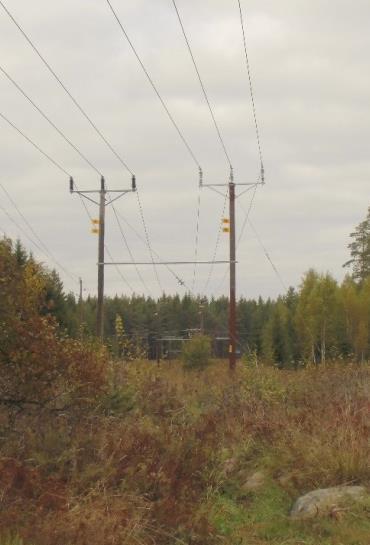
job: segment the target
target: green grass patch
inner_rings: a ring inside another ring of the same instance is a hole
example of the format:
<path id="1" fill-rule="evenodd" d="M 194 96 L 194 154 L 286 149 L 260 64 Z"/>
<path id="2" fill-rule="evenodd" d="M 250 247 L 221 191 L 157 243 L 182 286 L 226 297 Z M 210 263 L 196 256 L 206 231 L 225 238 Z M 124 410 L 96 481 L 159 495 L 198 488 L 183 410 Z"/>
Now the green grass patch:
<path id="1" fill-rule="evenodd" d="M 369 505 L 358 506 L 347 511 L 340 512 L 338 518 L 325 518 L 302 522 L 297 522 L 289 520 L 289 513 L 292 501 L 288 494 L 273 482 L 269 482 L 260 492 L 247 495 L 231 497 L 225 494 L 217 496 L 214 501 L 210 515 L 210 520 L 219 534 L 225 538 L 225 542 L 229 545 L 351 545 L 370 545 L 370 509 Z"/>

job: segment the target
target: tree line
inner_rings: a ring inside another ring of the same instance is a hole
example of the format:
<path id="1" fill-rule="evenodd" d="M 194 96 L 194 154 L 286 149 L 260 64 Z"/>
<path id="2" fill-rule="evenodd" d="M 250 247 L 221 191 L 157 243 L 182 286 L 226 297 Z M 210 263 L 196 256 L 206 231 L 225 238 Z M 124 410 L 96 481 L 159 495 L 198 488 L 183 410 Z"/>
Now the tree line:
<path id="1" fill-rule="evenodd" d="M 351 258 L 345 265 L 353 269 L 340 284 L 330 273 L 320 273 L 313 269 L 305 273 L 298 288 L 292 288 L 276 299 L 265 299 L 249 300 L 240 297 L 237 306 L 238 340 L 239 351 L 250 363 L 261 361 L 281 367 L 298 367 L 307 363 L 324 364 L 328 361 L 340 359 L 362 361 L 368 360 L 370 355 L 370 207 L 367 216 L 351 234 L 350 252 Z M 140 347 L 139 353 L 153 355 L 153 343 L 157 339 L 170 336 L 185 337 L 201 330 L 218 342 L 218 351 L 227 350 L 228 298 L 224 296 L 216 298 L 206 298 L 163 294 L 158 300 L 140 295 L 105 297 L 105 339 L 113 351 L 123 339 L 130 339 L 131 346 Z M 45 315 L 53 315 L 61 327 L 73 338 L 94 337 L 97 298 L 89 297 L 83 301 L 77 300 L 73 294 L 66 294 L 58 274 L 39 266 L 43 276 L 45 303 L 41 311 Z M 18 242 L 2 241 L 14 258 L 14 266 L 22 268 L 33 260 Z"/>

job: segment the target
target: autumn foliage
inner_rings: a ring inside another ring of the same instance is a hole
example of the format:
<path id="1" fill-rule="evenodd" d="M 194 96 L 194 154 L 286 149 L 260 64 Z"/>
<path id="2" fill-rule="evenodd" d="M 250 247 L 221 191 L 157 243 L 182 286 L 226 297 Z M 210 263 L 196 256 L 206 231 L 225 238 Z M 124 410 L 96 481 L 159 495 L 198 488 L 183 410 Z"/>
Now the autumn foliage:
<path id="1" fill-rule="evenodd" d="M 5 240 L 0 248 L 0 545 L 265 545 L 290 543 L 368 545 L 367 511 L 346 514 L 350 521 L 317 523 L 303 528 L 288 520 L 289 507 L 297 496 L 314 488 L 351 483 L 370 485 L 369 368 L 358 363 L 284 371 L 272 367 L 252 366 L 240 361 L 233 375 L 224 361 L 213 362 L 206 368 L 188 372 L 180 362 L 110 361 L 101 345 L 69 339 L 49 313 L 50 278 L 47 271 L 30 259 L 25 259 Z M 256 468 L 265 474 L 266 482 L 260 492 L 246 492 L 243 485 Z"/>
<path id="2" fill-rule="evenodd" d="M 46 290 L 49 279 L 47 272 L 31 258 L 21 259 L 9 241 L 1 241 L 0 247 L 0 403 L 16 407 L 27 405 L 34 405 L 61 408 L 70 403 L 85 403 L 101 393 L 107 382 L 107 360 L 102 349 L 96 346 L 85 344 L 68 338 L 60 331 L 55 319 L 46 312 L 50 303 L 46 301 Z"/>

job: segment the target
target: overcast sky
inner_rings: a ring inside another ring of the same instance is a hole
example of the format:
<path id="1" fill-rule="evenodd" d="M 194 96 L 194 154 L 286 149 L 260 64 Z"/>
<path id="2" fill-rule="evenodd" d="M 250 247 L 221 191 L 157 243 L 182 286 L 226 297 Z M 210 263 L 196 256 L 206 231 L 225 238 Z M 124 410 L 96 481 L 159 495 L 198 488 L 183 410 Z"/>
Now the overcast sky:
<path id="1" fill-rule="evenodd" d="M 298 286 L 303 273 L 311 266 L 343 278 L 342 264 L 348 259 L 349 232 L 367 215 L 370 168 L 369 138 L 370 134 L 370 2 L 366 0 L 242 0 L 246 20 L 248 45 L 266 174 L 266 185 L 258 189 L 250 217 L 285 285 Z M 33 0 L 5 0 L 5 4 L 65 84 L 136 175 L 152 247 L 163 260 L 194 260 L 198 186 L 198 169 L 166 115 L 121 32 L 105 0 Z M 96 292 L 97 239 L 77 195 L 69 195 L 67 178 L 0 118 L 1 182 L 41 239 L 63 266 L 77 277 L 74 281 L 58 268 L 67 289 L 78 291 L 77 276 L 82 276 L 87 294 Z M 205 183 L 228 182 L 229 170 L 197 80 L 171 0 L 112 0 L 125 28 L 169 108 L 203 168 Z M 178 6 L 234 167 L 236 182 L 253 182 L 259 174 L 259 162 L 243 48 L 237 0 L 178 0 Z M 0 5 L 1 65 L 104 175 L 111 190 L 129 187 L 130 177 L 53 78 Z M 72 175 L 81 189 L 99 188 L 99 177 L 0 73 L 1 111 Z M 248 225 L 238 249 L 238 294 L 246 297 L 275 296 L 284 290 L 254 233 Z M 201 194 L 199 260 L 212 260 L 224 202 L 221 196 L 204 188 Z M 144 236 L 136 195 L 128 194 L 116 204 L 127 240 L 136 261 L 150 261 L 146 246 L 133 230 Z M 217 296 L 228 291 L 224 265 L 215 267 L 208 283 L 209 267 L 198 266 L 194 292 Z M 140 268 L 143 284 L 133 266 L 119 269 L 134 291 L 157 297 L 161 291 L 151 266 Z M 106 243 L 114 259 L 121 261 L 131 260 L 111 209 L 107 209 Z M 52 267 L 56 265 L 24 236 L 0 207 L 0 230 L 13 238 L 19 236 L 38 258 Z M 132 293 L 114 268 L 106 268 L 106 293 Z M 158 269 L 161 286 L 169 293 L 185 291 L 164 267 Z M 250 202 L 251 192 L 240 198 L 237 210 L 239 231 Z M 0 204 L 21 226 L 22 221 L 0 186 Z M 193 267 L 176 267 L 176 274 L 192 287 Z M 216 259 L 228 259 L 228 238 L 222 234 Z M 96 206 L 87 204 L 92 216 L 97 216 Z M 32 239 L 34 234 L 22 224 Z"/>

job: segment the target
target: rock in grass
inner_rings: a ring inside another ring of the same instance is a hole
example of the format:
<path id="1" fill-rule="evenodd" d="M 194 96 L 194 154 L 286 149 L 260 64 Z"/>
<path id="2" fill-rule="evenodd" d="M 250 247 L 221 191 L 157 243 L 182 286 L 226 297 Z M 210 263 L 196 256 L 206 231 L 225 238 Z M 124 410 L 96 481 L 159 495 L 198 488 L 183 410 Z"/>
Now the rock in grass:
<path id="1" fill-rule="evenodd" d="M 362 500 L 366 498 L 367 494 L 365 487 L 361 486 L 340 486 L 326 489 L 318 489 L 307 494 L 299 498 L 294 504 L 290 514 L 290 518 L 297 520 L 304 520 L 316 517 L 324 516 L 329 514 L 339 507 L 345 507 Z"/>

